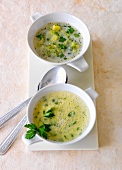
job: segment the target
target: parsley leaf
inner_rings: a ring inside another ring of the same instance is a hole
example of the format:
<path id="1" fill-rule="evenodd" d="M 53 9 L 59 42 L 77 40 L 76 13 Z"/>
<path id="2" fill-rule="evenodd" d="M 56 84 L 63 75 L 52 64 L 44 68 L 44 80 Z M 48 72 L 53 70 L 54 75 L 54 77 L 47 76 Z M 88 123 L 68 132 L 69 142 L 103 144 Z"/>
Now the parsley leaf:
<path id="1" fill-rule="evenodd" d="M 55 116 L 54 113 L 50 112 L 46 113 L 45 113 L 44 117 L 51 117 Z"/>
<path id="2" fill-rule="evenodd" d="M 35 124 L 31 123 L 32 124 L 27 124 L 23 127 L 26 127 L 30 129 L 36 130 L 37 128 L 37 126 Z"/>
<path id="3" fill-rule="evenodd" d="M 44 125 L 43 125 L 41 126 L 40 126 L 38 130 L 39 130 L 39 135 L 45 138 L 46 140 L 47 138 L 47 134 L 46 134 Z"/>
<path id="4" fill-rule="evenodd" d="M 54 107 L 53 107 L 50 109 L 45 113 L 52 112 L 54 109 Z"/>
<path id="5" fill-rule="evenodd" d="M 39 133 L 40 136 L 45 138 L 46 140 L 47 138 L 47 133 L 45 132 L 49 132 L 51 130 L 50 126 L 52 125 L 48 124 L 45 124 L 44 124 L 42 121 L 43 125 L 41 125 L 38 129 L 36 125 L 32 123 L 31 124 L 27 124 L 24 126 L 28 128 L 31 129 L 27 131 L 25 137 L 26 139 L 30 139 L 34 137 L 36 134 L 37 133 Z"/>
<path id="6" fill-rule="evenodd" d="M 48 124 L 44 124 L 45 128 L 45 131 L 48 132 L 51 130 L 50 126 L 52 125 Z"/>
<path id="7" fill-rule="evenodd" d="M 55 116 L 53 112 L 54 108 L 53 106 L 52 108 L 47 111 L 44 115 L 44 117 L 48 117 L 49 118 Z"/>
<path id="8" fill-rule="evenodd" d="M 32 129 L 30 131 L 29 129 L 26 133 L 25 137 L 26 139 L 30 139 L 34 137 L 36 135 L 36 131 Z"/>

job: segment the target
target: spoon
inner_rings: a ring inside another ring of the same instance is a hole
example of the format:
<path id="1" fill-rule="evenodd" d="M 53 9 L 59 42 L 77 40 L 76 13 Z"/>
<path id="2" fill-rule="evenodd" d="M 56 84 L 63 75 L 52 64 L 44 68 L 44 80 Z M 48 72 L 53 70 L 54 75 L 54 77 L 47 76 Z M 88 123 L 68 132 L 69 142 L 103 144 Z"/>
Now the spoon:
<path id="1" fill-rule="evenodd" d="M 46 86 L 58 83 L 65 83 L 67 82 L 67 78 L 68 78 L 65 71 L 62 67 L 54 67 L 45 74 L 41 81 L 38 85 L 37 91 Z M 27 115 L 26 113 L 23 117 L 15 127 L 4 140 L 0 145 L 0 155 L 2 155 L 6 153 L 6 152 L 10 147 L 17 137 L 19 133 L 23 127 L 24 125 L 27 121 Z M 31 98 L 30 98 L 25 101 L 26 105 L 27 105 Z M 15 115 L 21 110 L 19 108 L 18 110 Z M 23 101 L 22 105 L 24 103 Z M 13 117 L 12 115 L 11 119 Z M 21 109 L 23 108 L 22 106 Z M 25 104 L 24 105 L 25 107 Z"/>
<path id="2" fill-rule="evenodd" d="M 61 83 L 65 83 L 67 80 L 67 76 L 65 71 L 64 68 L 57 66 L 59 67 L 55 67 L 48 71 L 44 76 L 38 86 L 37 90 L 39 90 L 44 87 L 52 84 Z M 22 103 L 0 118 L 0 128 L 6 123 L 13 117 L 22 110 L 26 107 L 32 97 L 30 97 L 30 98 L 26 100 Z"/>

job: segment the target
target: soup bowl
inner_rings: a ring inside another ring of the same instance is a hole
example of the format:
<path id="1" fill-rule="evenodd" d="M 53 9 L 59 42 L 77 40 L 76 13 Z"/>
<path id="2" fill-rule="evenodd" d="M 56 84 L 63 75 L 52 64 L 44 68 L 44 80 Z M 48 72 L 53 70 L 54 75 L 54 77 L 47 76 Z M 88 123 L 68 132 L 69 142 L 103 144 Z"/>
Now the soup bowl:
<path id="1" fill-rule="evenodd" d="M 89 46 L 90 42 L 90 35 L 88 29 L 84 23 L 78 18 L 72 15 L 66 13 L 62 13 L 56 12 L 57 13 L 52 13 L 45 15 L 42 16 L 41 14 L 37 12 L 32 16 L 31 17 L 31 21 L 32 19 L 33 23 L 30 27 L 27 38 L 29 47 L 32 53 L 35 57 L 41 61 L 46 63 L 48 64 L 57 65 L 61 65 L 66 64 L 70 66 L 75 68 L 76 69 L 81 72 L 86 70 L 88 67 L 88 65 L 83 56 L 84 54 L 87 50 Z M 78 54 L 73 58 L 69 60 L 64 60 L 64 61 L 59 63 L 59 62 L 48 61 L 39 56 L 34 47 L 34 42 L 33 44 L 34 37 L 38 30 L 48 23 L 67 23 L 77 30 L 79 31 L 82 36 L 83 39 L 82 48 Z"/>
<path id="2" fill-rule="evenodd" d="M 96 111 L 95 106 L 93 100 L 95 100 L 97 98 L 98 94 L 96 91 L 91 88 L 86 89 L 85 91 L 78 87 L 74 85 L 61 83 L 62 84 L 51 85 L 43 88 L 38 92 L 35 95 L 31 100 L 29 104 L 27 112 L 27 116 L 28 122 L 29 124 L 34 123 L 33 115 L 35 107 L 38 101 L 44 96 L 50 93 L 51 92 L 63 91 L 70 92 L 73 94 L 74 94 L 80 98 L 85 104 L 87 107 L 89 111 L 89 121 L 87 126 L 83 132 L 77 137 L 69 141 L 55 141 L 47 139 L 46 139 L 42 137 L 38 134 L 33 138 L 31 139 L 27 139 L 25 138 L 26 132 L 24 135 L 23 133 L 22 139 L 25 144 L 29 145 L 33 143 L 44 141 L 51 144 L 61 145 L 65 145 L 74 143 L 79 141 L 86 137 L 90 132 L 94 126 L 96 119 Z M 72 130 L 69 132 L 72 133 Z M 67 117 L 67 114 L 66 115 Z"/>

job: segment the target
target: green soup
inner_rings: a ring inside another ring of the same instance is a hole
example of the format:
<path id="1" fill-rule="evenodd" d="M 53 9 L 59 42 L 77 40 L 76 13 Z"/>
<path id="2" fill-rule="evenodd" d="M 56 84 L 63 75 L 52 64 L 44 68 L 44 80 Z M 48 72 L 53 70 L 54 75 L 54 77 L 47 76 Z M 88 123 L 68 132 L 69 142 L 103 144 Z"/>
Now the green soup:
<path id="1" fill-rule="evenodd" d="M 34 42 L 34 47 L 39 57 L 43 58 L 45 60 L 52 62 L 60 63 L 65 61 L 70 60 L 80 53 L 80 52 L 82 49 L 82 43 L 83 39 L 81 33 L 76 29 L 70 25 L 66 23 L 48 23 L 40 29 L 38 31 L 35 35 L 34 37 L 33 44 Z"/>
<path id="2" fill-rule="evenodd" d="M 47 95 L 42 97 L 37 103 L 35 107 L 33 112 L 33 116 L 34 124 L 36 124 L 38 128 L 39 127 L 44 123 L 50 125 L 50 129 L 52 129 L 48 132 L 47 133 L 47 139 L 54 141 L 62 141 L 64 142 L 72 140 L 76 138 L 81 134 L 82 134 L 84 130 L 85 130 L 89 123 L 89 119 L 90 115 L 89 114 L 89 110 L 85 103 L 76 95 L 70 92 L 66 91 L 55 91 L 57 92 L 52 92 L 47 94 Z"/>

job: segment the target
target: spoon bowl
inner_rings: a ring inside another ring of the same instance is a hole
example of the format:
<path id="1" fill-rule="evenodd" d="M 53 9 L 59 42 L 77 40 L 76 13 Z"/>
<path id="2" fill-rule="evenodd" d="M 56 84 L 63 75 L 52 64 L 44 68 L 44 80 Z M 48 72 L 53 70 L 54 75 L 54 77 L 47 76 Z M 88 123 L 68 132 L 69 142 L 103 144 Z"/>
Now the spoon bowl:
<path id="1" fill-rule="evenodd" d="M 46 86 L 47 86 L 60 83 L 66 83 L 68 79 L 68 77 L 65 70 L 64 69 L 64 68 L 57 66 L 59 67 L 55 67 L 48 71 L 44 76 L 38 85 L 38 87 L 37 91 L 38 91 L 42 88 Z"/>

